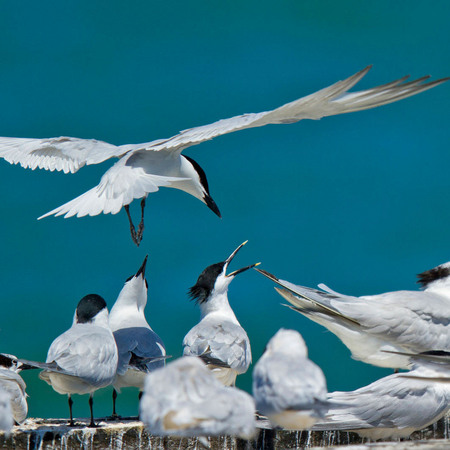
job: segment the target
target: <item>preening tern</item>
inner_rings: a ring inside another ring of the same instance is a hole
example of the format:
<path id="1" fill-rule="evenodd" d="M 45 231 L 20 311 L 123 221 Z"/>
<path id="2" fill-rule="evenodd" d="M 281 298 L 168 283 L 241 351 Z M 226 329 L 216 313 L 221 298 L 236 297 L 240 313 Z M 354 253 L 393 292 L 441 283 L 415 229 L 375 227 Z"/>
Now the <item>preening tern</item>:
<path id="1" fill-rule="evenodd" d="M 315 423 L 324 416 L 328 409 L 326 381 L 321 369 L 307 357 L 307 348 L 303 339 L 297 331 L 284 329 L 280 329 L 270 340 L 263 355 L 256 364 L 253 371 L 253 395 L 257 411 L 267 416 L 272 423 L 287 429 L 296 430 L 309 429 Z"/>
<path id="2" fill-rule="evenodd" d="M 237 375 L 246 372 L 251 362 L 251 354 L 250 343 L 246 332 L 241 326 L 229 304 L 227 294 L 229 285 L 236 275 L 254 267 L 259 263 L 250 265 L 226 275 L 226 270 L 236 254 L 247 242 L 246 241 L 237 248 L 225 261 L 208 266 L 200 275 L 195 285 L 190 288 L 190 297 L 199 304 L 201 312 L 201 321 L 187 333 L 183 341 L 183 355 L 188 356 L 199 356 L 219 380 L 225 385 L 234 385 Z"/>
<path id="3" fill-rule="evenodd" d="M 85 165 L 97 164 L 111 158 L 120 158 L 102 177 L 98 185 L 80 196 L 40 217 L 41 218 L 51 215 L 68 217 L 116 213 L 124 206 L 129 220 L 132 239 L 138 246 L 143 236 L 145 201 L 149 193 L 156 192 L 162 186 L 179 189 L 192 195 L 204 203 L 220 217 L 219 209 L 210 194 L 206 176 L 199 164 L 189 157 L 181 154 L 186 148 L 234 131 L 271 124 L 286 124 L 305 119 L 319 119 L 323 117 L 368 109 L 400 100 L 419 93 L 443 83 L 447 78 L 425 83 L 427 76 L 406 83 L 407 76 L 392 82 L 366 90 L 347 93 L 370 70 L 370 66 L 347 79 L 270 111 L 240 115 L 203 126 L 187 129 L 172 137 L 145 143 L 116 146 L 102 141 L 65 137 L 42 139 L 0 137 L 0 156 L 12 164 L 20 164 L 23 168 L 55 170 L 73 173 Z M 137 232 L 130 216 L 129 205 L 133 200 L 141 198 L 141 219 Z"/>
<path id="4" fill-rule="evenodd" d="M 146 374 L 155 369 L 163 366 L 166 353 L 163 342 L 147 323 L 144 312 L 147 301 L 147 292 L 148 286 L 145 277 L 145 271 L 147 260 L 147 255 L 141 266 L 135 275 L 127 280 L 110 312 L 109 323 L 118 347 L 118 358 L 117 374 L 113 383 L 113 416 L 117 416 L 115 405 L 117 393 L 123 387 L 138 387 L 142 392 Z"/>
<path id="5" fill-rule="evenodd" d="M 22 363 L 19 362 L 15 356 L 6 354 L 0 354 L 0 391 L 3 391 L 9 395 L 11 405 L 11 409 L 14 421 L 20 424 L 27 418 L 28 408 L 26 397 L 26 385 L 19 373 L 22 369 Z"/>
<path id="6" fill-rule="evenodd" d="M 215 378 L 198 357 L 182 357 L 149 374 L 146 379 L 144 393 L 140 403 L 140 417 L 152 435 L 200 436 L 213 435 L 236 435 L 249 440 L 255 434 L 255 409 L 253 400 L 250 395 L 233 387 L 225 387 Z"/>
<path id="7" fill-rule="evenodd" d="M 405 356 L 394 352 L 419 353 L 432 350 L 450 351 L 450 261 L 418 275 L 424 291 L 398 291 L 369 296 L 356 297 L 340 294 L 322 284 L 318 285 L 321 290 L 295 285 L 287 281 L 281 280 L 266 271 L 255 269 L 284 288 L 275 290 L 292 304 L 289 307 L 325 327 L 341 339 L 350 350 L 354 359 L 378 366 L 384 367 L 408 369 L 411 361 Z"/>
<path id="8" fill-rule="evenodd" d="M 424 428 L 432 424 L 444 416 L 450 408 L 450 366 L 448 357 L 447 362 L 424 355 L 409 355 L 413 363 L 411 372 L 393 374 L 352 392 L 334 392 L 327 395 L 331 406 L 324 420 L 314 425 L 312 430 L 337 430 L 356 431 L 360 436 L 372 439 L 407 438 L 413 432 Z M 335 402 L 340 405 L 334 407 Z"/>
<path id="9" fill-rule="evenodd" d="M 117 347 L 112 332 L 109 327 L 106 303 L 100 295 L 90 294 L 81 299 L 77 306 L 71 328 L 55 339 L 48 350 L 46 363 L 18 359 L 25 365 L 44 370 L 38 376 L 52 386 L 55 391 L 61 394 L 67 394 L 70 414 L 70 426 L 74 425 L 72 413 L 72 394 L 90 394 L 89 401 L 91 418 L 90 427 L 95 426 L 93 411 L 93 393 L 100 388 L 110 385 L 113 381 L 117 372 L 118 356 Z"/>

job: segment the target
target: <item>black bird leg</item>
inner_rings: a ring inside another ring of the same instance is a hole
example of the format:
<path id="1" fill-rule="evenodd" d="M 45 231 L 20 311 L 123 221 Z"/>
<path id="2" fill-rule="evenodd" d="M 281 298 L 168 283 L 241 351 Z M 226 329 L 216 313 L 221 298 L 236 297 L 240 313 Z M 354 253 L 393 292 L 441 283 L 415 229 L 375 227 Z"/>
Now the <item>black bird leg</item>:
<path id="1" fill-rule="evenodd" d="M 144 211 L 146 202 L 146 198 L 144 196 L 141 201 L 141 220 L 138 226 L 137 237 L 138 241 L 137 245 L 139 246 L 140 243 L 143 237 L 144 225 Z"/>
<path id="2" fill-rule="evenodd" d="M 68 396 L 69 411 L 70 413 L 70 419 L 69 426 L 73 427 L 74 426 L 75 426 L 73 419 L 72 409 L 73 401 L 71 398 L 70 393 Z"/>
<path id="3" fill-rule="evenodd" d="M 139 246 L 140 240 L 138 243 L 135 227 L 132 221 L 132 219 L 129 210 L 129 205 L 125 205 L 124 207 L 127 214 L 129 220 L 131 236 L 134 243 L 138 246 Z"/>
<path id="4" fill-rule="evenodd" d="M 113 420 L 119 419 L 119 415 L 116 412 L 116 401 L 118 394 L 117 396 L 117 391 L 113 388 L 112 396 L 113 402 L 113 411 L 111 416 L 110 419 Z"/>
<path id="5" fill-rule="evenodd" d="M 89 398 L 89 402 L 90 410 L 91 420 L 89 426 L 90 427 L 97 427 L 97 426 L 94 421 L 93 408 L 93 394 L 90 394 Z"/>

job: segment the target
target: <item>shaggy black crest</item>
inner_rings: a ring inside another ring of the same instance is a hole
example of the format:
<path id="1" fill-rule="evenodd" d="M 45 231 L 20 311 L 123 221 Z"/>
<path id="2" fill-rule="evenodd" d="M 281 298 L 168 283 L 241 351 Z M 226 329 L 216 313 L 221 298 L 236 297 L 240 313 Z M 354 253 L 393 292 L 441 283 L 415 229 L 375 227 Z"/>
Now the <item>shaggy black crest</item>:
<path id="1" fill-rule="evenodd" d="M 434 268 L 417 275 L 418 279 L 417 283 L 420 283 L 423 288 L 424 288 L 430 283 L 434 281 L 448 277 L 450 274 L 450 267 L 445 267 L 439 266 Z"/>
<path id="2" fill-rule="evenodd" d="M 189 289 L 189 295 L 191 299 L 196 301 L 196 303 L 200 304 L 205 302 L 211 293 L 214 287 L 217 277 L 222 273 L 225 263 L 226 262 L 221 262 L 208 266 L 200 275 L 195 285 Z"/>
<path id="3" fill-rule="evenodd" d="M 7 355 L 3 354 L 0 354 L 0 367 L 10 368 L 14 366 L 14 362 L 12 358 Z"/>
<path id="4" fill-rule="evenodd" d="M 82 298 L 78 304 L 76 312 L 77 316 L 77 323 L 87 323 L 91 321 L 100 311 L 107 307 L 105 300 L 100 296 L 96 294 L 89 294 Z"/>

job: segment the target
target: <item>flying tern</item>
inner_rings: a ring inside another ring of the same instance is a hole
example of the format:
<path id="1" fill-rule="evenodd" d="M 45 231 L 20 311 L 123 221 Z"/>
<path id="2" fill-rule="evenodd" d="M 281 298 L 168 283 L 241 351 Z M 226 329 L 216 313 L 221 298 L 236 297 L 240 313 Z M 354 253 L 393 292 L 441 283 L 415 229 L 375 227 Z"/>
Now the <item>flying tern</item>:
<path id="1" fill-rule="evenodd" d="M 28 407 L 27 402 L 26 385 L 19 373 L 22 369 L 22 365 L 14 355 L 4 354 L 0 354 L 0 390 L 6 392 L 9 396 L 11 404 L 11 410 L 15 422 L 19 424 L 23 422 L 26 418 L 28 413 Z"/>
<path id="2" fill-rule="evenodd" d="M 234 131 L 271 124 L 289 124 L 305 119 L 319 119 L 323 117 L 369 109 L 409 97 L 441 84 L 449 78 L 428 82 L 429 75 L 407 83 L 407 76 L 386 84 L 362 91 L 347 92 L 371 70 L 369 66 L 352 76 L 307 96 L 265 112 L 245 114 L 222 120 L 203 126 L 187 129 L 172 137 L 139 144 L 115 145 L 93 139 L 83 139 L 64 136 L 42 139 L 0 137 L 0 156 L 10 163 L 33 169 L 37 168 L 74 173 L 85 165 L 101 163 L 111 158 L 120 158 L 102 177 L 99 184 L 85 193 L 40 217 L 46 217 L 51 215 L 67 217 L 118 213 L 123 206 L 129 218 L 131 237 L 138 246 L 143 236 L 145 202 L 148 194 L 158 191 L 159 187 L 171 187 L 187 192 L 206 204 L 220 218 L 219 209 L 211 196 L 205 173 L 197 162 L 182 153 L 186 148 Z M 141 199 L 141 219 L 137 232 L 129 213 L 129 205 L 135 199 Z"/>
<path id="3" fill-rule="evenodd" d="M 270 340 L 263 355 L 256 364 L 253 371 L 253 394 L 257 411 L 268 417 L 271 422 L 286 429 L 296 430 L 309 429 L 315 423 L 324 416 L 328 409 L 326 380 L 321 369 L 308 358 L 306 345 L 300 334 L 295 330 L 280 329 Z"/>
<path id="4" fill-rule="evenodd" d="M 148 286 L 145 277 L 145 272 L 147 260 L 147 255 L 141 266 L 135 275 L 127 280 L 110 312 L 109 319 L 109 324 L 114 336 L 118 349 L 118 358 L 117 374 L 113 383 L 113 416 L 117 416 L 115 407 L 117 392 L 123 387 L 139 387 L 141 396 L 144 385 L 146 374 L 155 369 L 163 366 L 166 353 L 164 345 L 161 339 L 152 329 L 146 320 L 144 312 L 147 301 L 147 294 Z"/>
<path id="5" fill-rule="evenodd" d="M 23 364 L 23 368 L 33 368 L 44 369 L 38 376 L 52 386 L 55 391 L 61 394 L 67 394 L 70 414 L 70 426 L 74 425 L 72 413 L 72 394 L 90 394 L 89 401 L 91 419 L 89 427 L 95 426 L 93 411 L 93 395 L 96 390 L 111 385 L 117 373 L 118 355 L 116 343 L 108 322 L 108 312 L 105 300 L 100 295 L 90 294 L 81 299 L 77 306 L 71 328 L 55 339 L 48 350 L 47 358 L 45 363 L 19 359 Z"/>
<path id="6" fill-rule="evenodd" d="M 236 388 L 223 386 L 211 373 L 200 359 L 196 357 L 183 357 L 169 363 L 164 368 L 154 371 L 148 375 L 145 384 L 144 394 L 140 403 L 140 417 L 152 435 L 172 435 L 185 437 L 217 435 L 235 435 L 249 440 L 255 433 L 255 407 L 252 397 L 246 393 Z"/>
<path id="7" fill-rule="evenodd" d="M 199 356 L 219 380 L 225 385 L 234 385 L 237 375 L 246 372 L 251 362 L 251 351 L 249 339 L 246 332 L 241 326 L 229 304 L 227 294 L 229 285 L 235 276 L 259 264 L 253 264 L 227 274 L 227 268 L 239 250 L 245 245 L 247 241 L 237 248 L 225 261 L 208 266 L 200 275 L 195 285 L 189 289 L 191 298 L 197 302 L 201 311 L 201 321 L 187 333 L 183 341 L 183 355 L 188 356 Z"/>
<path id="8" fill-rule="evenodd" d="M 387 376 L 369 385 L 351 392 L 334 392 L 327 395 L 331 406 L 325 418 L 313 426 L 312 430 L 335 430 L 356 431 L 360 436 L 375 440 L 395 438 L 406 438 L 416 430 L 420 430 L 432 424 L 444 416 L 450 409 L 450 358 L 436 358 L 431 355 L 419 355 L 407 354 L 412 362 L 412 370 L 405 373 L 399 373 Z"/>
<path id="9" fill-rule="evenodd" d="M 282 287 L 274 289 L 290 303 L 290 308 L 297 312 L 322 325 L 337 336 L 350 350 L 354 359 L 378 366 L 399 369 L 408 369 L 410 365 L 409 358 L 401 353 L 418 353 L 434 350 L 450 351 L 450 317 L 448 313 L 450 306 L 450 261 L 417 275 L 424 291 L 395 291 L 376 295 L 357 297 L 337 293 L 323 284 L 319 285 L 320 290 L 296 285 L 280 279 L 265 271 L 255 269 Z"/>

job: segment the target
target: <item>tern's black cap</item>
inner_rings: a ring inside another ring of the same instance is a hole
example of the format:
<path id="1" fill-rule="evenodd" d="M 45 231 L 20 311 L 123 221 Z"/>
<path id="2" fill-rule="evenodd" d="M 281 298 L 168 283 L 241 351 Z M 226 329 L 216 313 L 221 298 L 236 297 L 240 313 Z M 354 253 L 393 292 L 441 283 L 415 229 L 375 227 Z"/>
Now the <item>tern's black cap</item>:
<path id="1" fill-rule="evenodd" d="M 89 294 L 82 298 L 78 304 L 76 311 L 77 323 L 87 323 L 91 321 L 98 313 L 107 307 L 105 300 L 100 296 L 96 294 Z"/>
<path id="2" fill-rule="evenodd" d="M 205 302 L 211 293 L 213 289 L 218 276 L 223 272 L 223 269 L 226 262 L 217 263 L 209 266 L 205 269 L 203 271 L 198 278 L 196 284 L 189 289 L 189 294 L 192 300 L 194 300 L 200 304 Z"/>
<path id="3" fill-rule="evenodd" d="M 447 278 L 450 274 L 450 267 L 445 265 L 441 265 L 434 268 L 424 272 L 417 275 L 418 279 L 417 283 L 420 283 L 423 288 L 425 288 L 431 283 L 440 279 Z"/>

